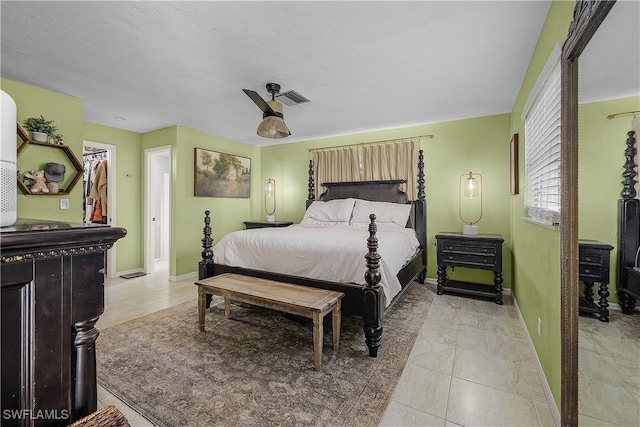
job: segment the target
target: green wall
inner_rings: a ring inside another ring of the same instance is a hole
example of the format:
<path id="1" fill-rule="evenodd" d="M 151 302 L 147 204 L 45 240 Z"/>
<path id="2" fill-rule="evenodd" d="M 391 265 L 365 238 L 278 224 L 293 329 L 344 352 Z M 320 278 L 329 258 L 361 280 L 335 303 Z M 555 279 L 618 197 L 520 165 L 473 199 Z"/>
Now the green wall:
<path id="1" fill-rule="evenodd" d="M 614 246 L 611 256 L 611 263 L 609 293 L 609 303 L 617 303 L 616 284 L 617 258 L 617 202 L 620 197 L 623 167 L 625 161 L 624 152 L 626 145 L 627 133 L 632 127 L 632 117 L 621 117 L 610 120 L 606 116 L 619 112 L 640 110 L 640 97 L 632 97 L 622 99 L 579 105 L 579 158 L 578 185 L 579 238 L 597 240 Z"/>
<path id="2" fill-rule="evenodd" d="M 421 135 L 433 134 L 434 138 L 422 138 L 425 162 L 425 182 L 427 201 L 427 229 L 428 277 L 435 277 L 435 234 L 442 231 L 461 231 L 462 223 L 458 215 L 458 187 L 460 175 L 472 171 L 483 175 L 484 195 L 484 215 L 478 225 L 481 233 L 503 234 L 506 242 L 510 242 L 509 215 L 509 134 L 510 116 L 506 114 L 382 131 L 357 134 L 295 143 L 262 147 L 262 182 L 268 178 L 275 178 L 277 185 L 277 219 L 299 222 L 304 213 L 308 189 L 308 164 L 313 155 L 308 149 L 393 139 L 398 139 Z M 493 274 L 489 271 L 465 270 L 456 268 L 456 279 L 475 280 L 489 284 L 493 283 Z M 505 243 L 503 253 L 506 261 L 504 267 L 504 287 L 511 287 L 511 258 L 509 245 Z M 265 214 L 260 209 L 254 219 L 258 219 Z"/>
<path id="3" fill-rule="evenodd" d="M 127 230 L 127 236 L 118 241 L 116 253 L 116 270 L 120 272 L 138 269 L 143 265 L 143 230 L 142 226 L 143 212 L 142 185 L 143 177 L 140 159 L 141 155 L 141 135 L 137 133 L 92 123 L 83 122 L 83 137 L 84 141 L 99 142 L 114 145 L 116 154 L 115 187 L 116 207 L 114 226 L 122 227 Z"/>
<path id="4" fill-rule="evenodd" d="M 58 129 L 65 137 L 65 144 L 69 146 L 78 160 L 82 162 L 82 139 L 83 101 L 77 98 L 5 79 L 0 80 L 2 90 L 11 96 L 17 105 L 17 121 L 22 125 L 23 120 L 30 117 L 44 116 L 48 120 L 53 120 Z M 82 183 L 80 180 L 69 195 L 24 195 L 18 189 L 17 208 L 18 216 L 22 218 L 45 219 L 78 222 L 82 222 Z M 66 164 L 65 183 L 69 182 L 69 177 L 73 170 L 70 163 L 64 158 L 62 150 L 52 148 L 30 145 L 21 155 L 18 159 L 17 167 L 20 173 L 40 169 L 50 160 Z M 60 210 L 59 205 L 61 198 L 69 199 L 70 210 Z"/>
<path id="5" fill-rule="evenodd" d="M 197 263 L 200 259 L 204 211 L 210 209 L 212 221 L 212 235 L 216 243 L 224 235 L 243 228 L 242 222 L 254 218 L 259 210 L 260 197 L 263 192 L 260 180 L 261 172 L 261 148 L 206 134 L 188 128 L 176 127 L 176 141 L 172 165 L 173 178 L 172 199 L 172 214 L 176 219 L 172 224 L 172 263 L 175 259 L 175 271 L 172 265 L 172 274 L 179 275 L 197 271 Z M 251 198 L 194 197 L 194 151 L 195 147 L 251 158 Z"/>
<path id="6" fill-rule="evenodd" d="M 561 346 L 560 309 L 560 232 L 521 220 L 525 213 L 524 198 L 525 187 L 524 174 L 524 152 L 526 148 L 526 137 L 521 117 L 526 102 L 537 79 L 555 46 L 564 42 L 573 14 L 575 2 L 569 1 L 554 1 L 551 6 L 511 114 L 511 134 L 518 133 L 520 141 L 519 177 L 521 185 L 520 194 L 511 197 L 511 220 L 514 294 L 557 406 L 560 407 L 561 395 Z M 542 332 L 539 338 L 537 332 L 537 318 L 542 320 Z"/>

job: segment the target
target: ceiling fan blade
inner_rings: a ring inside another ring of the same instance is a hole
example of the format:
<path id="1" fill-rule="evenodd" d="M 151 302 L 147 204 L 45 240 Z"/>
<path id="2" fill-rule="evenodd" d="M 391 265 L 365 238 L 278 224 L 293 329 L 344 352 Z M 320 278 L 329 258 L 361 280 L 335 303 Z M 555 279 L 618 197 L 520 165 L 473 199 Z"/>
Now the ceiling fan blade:
<path id="1" fill-rule="evenodd" d="M 245 94 L 250 97 L 257 106 L 265 113 L 272 115 L 276 115 L 276 113 L 258 93 L 252 90 L 242 89 Z"/>

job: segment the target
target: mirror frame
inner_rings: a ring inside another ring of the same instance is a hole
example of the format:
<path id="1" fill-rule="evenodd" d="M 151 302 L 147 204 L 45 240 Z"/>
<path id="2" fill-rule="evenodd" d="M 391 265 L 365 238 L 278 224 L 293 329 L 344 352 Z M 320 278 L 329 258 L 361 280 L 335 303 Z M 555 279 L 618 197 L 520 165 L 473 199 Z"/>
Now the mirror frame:
<path id="1" fill-rule="evenodd" d="M 596 0 L 577 0 L 566 40 L 562 47 L 561 66 L 561 213 L 561 426 L 578 426 L 578 245 L 578 58 L 616 1 Z"/>

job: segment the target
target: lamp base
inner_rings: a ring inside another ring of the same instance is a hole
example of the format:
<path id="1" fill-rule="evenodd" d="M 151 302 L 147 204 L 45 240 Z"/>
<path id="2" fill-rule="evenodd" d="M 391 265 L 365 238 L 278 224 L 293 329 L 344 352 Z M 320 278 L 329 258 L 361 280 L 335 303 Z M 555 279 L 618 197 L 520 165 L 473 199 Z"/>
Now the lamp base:
<path id="1" fill-rule="evenodd" d="M 274 222 L 276 221 L 275 216 L 276 215 L 267 215 L 266 218 L 266 222 Z"/>
<path id="2" fill-rule="evenodd" d="M 463 228 L 463 234 L 466 235 L 477 235 L 478 233 L 478 226 L 472 225 L 464 225 Z"/>

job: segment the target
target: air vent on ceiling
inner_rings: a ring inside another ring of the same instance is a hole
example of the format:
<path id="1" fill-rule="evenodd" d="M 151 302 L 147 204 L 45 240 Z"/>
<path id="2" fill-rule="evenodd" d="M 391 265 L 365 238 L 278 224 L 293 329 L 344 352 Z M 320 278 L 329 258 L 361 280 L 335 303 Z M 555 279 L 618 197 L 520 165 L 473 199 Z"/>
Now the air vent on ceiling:
<path id="1" fill-rule="evenodd" d="M 289 90 L 289 91 L 278 94 L 276 97 L 277 100 L 289 106 L 297 105 L 303 103 L 310 102 L 310 100 L 293 90 Z"/>

